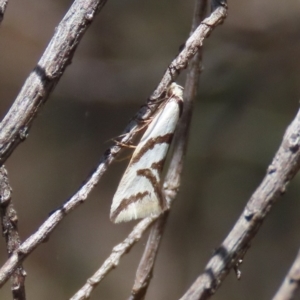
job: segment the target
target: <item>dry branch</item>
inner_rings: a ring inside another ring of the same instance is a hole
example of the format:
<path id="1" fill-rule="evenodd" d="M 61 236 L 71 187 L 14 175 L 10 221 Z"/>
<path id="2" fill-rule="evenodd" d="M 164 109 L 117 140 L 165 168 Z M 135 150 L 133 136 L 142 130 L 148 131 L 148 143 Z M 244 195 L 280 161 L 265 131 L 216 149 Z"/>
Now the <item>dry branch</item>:
<path id="1" fill-rule="evenodd" d="M 67 66 L 70 64 L 76 49 L 85 32 L 107 0 L 76 0 L 58 26 L 54 35 L 43 55 L 35 68 L 28 77 L 15 101 L 3 120 L 0 124 L 0 164 L 1 166 L 18 145 L 27 138 L 29 130 L 34 118 L 63 74 Z"/>
<path id="2" fill-rule="evenodd" d="M 18 219 L 16 210 L 14 208 L 11 197 L 12 191 L 8 179 L 7 171 L 3 165 L 0 169 L 0 212 L 3 236 L 5 237 L 7 250 L 9 256 L 20 246 L 21 242 L 18 231 L 17 222 L 18 224 Z M 12 275 L 11 280 L 11 289 L 14 300 L 26 300 L 25 287 L 25 279 L 26 273 L 21 264 L 15 271 Z"/>
<path id="3" fill-rule="evenodd" d="M 15 269 L 37 246 L 48 238 L 51 233 L 65 216 L 74 209 L 86 200 L 89 194 L 93 188 L 107 169 L 108 165 L 113 161 L 119 152 L 121 147 L 117 146 L 113 146 L 106 151 L 103 156 L 99 165 L 95 171 L 86 182 L 61 208 L 56 211 L 41 225 L 39 229 L 26 240 L 12 255 L 3 266 L 0 270 L 0 287 L 4 284 Z M 184 48 L 177 57 L 171 64 L 159 85 L 145 106 L 141 108 L 136 117 L 126 128 L 121 142 L 126 143 L 131 140 L 135 133 L 138 119 L 143 117 L 148 118 L 153 113 L 154 109 L 158 106 L 157 99 L 164 94 L 171 81 L 175 79 L 180 71 L 185 68 L 190 60 L 202 45 L 204 39 L 211 33 L 213 29 L 225 19 L 227 11 L 225 7 L 218 7 L 195 31 L 191 37 L 187 41 Z M 12 146 L 4 148 L 3 160 L 8 155 L 9 149 L 12 150 Z M 0 136 L 0 147 L 1 145 L 1 134 Z M 34 111 L 35 107 L 30 107 Z M 18 134 L 17 132 L 16 139 Z"/>
<path id="4" fill-rule="evenodd" d="M 159 217 L 153 225 L 151 229 L 145 249 L 137 270 L 133 287 L 131 291 L 131 294 L 128 300 L 140 300 L 144 299 L 146 293 L 151 280 L 155 261 L 162 236 L 163 232 L 168 216 L 168 210 Z"/>
<path id="5" fill-rule="evenodd" d="M 223 6 L 219 6 L 213 11 L 211 15 L 202 22 L 193 33 L 186 42 L 183 50 L 179 54 L 173 61 L 168 68 L 163 77 L 160 83 L 150 98 L 148 105 L 152 102 L 160 98 L 166 91 L 171 82 L 176 79 L 180 71 L 186 68 L 188 63 L 194 56 L 203 44 L 203 40 L 209 36 L 213 29 L 224 21 L 227 15 L 227 6 L 225 5 Z"/>
<path id="6" fill-rule="evenodd" d="M 291 267 L 282 284 L 276 294 L 273 298 L 273 300 L 290 300 L 295 299 L 296 293 L 299 289 L 300 281 L 300 250 L 299 250 L 296 258 Z"/>
<path id="7" fill-rule="evenodd" d="M 300 112 L 299 110 L 295 118 L 287 129 L 282 142 L 271 164 L 268 168 L 265 178 L 249 200 L 242 214 L 231 231 L 221 245 L 216 251 L 206 266 L 204 273 L 197 278 L 197 279 L 181 299 L 182 300 L 208 299 L 216 290 L 221 284 L 231 269 L 238 265 L 239 260 L 242 259 L 250 245 L 251 240 L 253 239 L 265 218 L 275 203 L 286 191 L 286 187 L 299 170 L 300 166 Z"/>
<path id="8" fill-rule="evenodd" d="M 190 125 L 192 116 L 193 104 L 195 98 L 201 70 L 202 47 L 189 64 L 184 92 L 184 109 L 177 128 L 174 140 L 174 151 L 164 185 L 164 193 L 169 196 L 167 200 L 170 206 L 173 201 L 176 197 L 180 185 L 180 181 L 183 169 L 183 164 L 188 142 Z M 146 293 L 151 280 L 155 261 L 158 252 L 159 246 L 165 225 L 169 214 L 167 212 L 160 217 L 152 227 L 145 250 L 137 270 L 134 283 L 129 300 L 135 300 L 144 299 Z M 191 34 L 192 34 L 204 18 L 207 7 L 208 0 L 197 0 L 194 11 Z"/>
<path id="9" fill-rule="evenodd" d="M 143 234 L 156 218 L 154 217 L 149 217 L 144 219 L 137 224 L 132 231 L 124 241 L 113 248 L 112 252 L 109 257 L 108 257 L 100 268 L 92 277 L 88 279 L 86 283 L 70 300 L 82 300 L 90 298 L 91 293 L 94 289 L 108 273 L 118 265 L 122 256 L 129 251 L 134 244 L 139 241 Z"/>

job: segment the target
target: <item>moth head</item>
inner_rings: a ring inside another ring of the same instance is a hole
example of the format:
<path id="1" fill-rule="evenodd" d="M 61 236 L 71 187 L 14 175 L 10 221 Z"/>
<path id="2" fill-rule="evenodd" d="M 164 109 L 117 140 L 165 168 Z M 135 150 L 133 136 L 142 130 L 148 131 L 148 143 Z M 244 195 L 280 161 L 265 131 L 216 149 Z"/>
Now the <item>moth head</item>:
<path id="1" fill-rule="evenodd" d="M 172 83 L 171 83 L 167 91 L 167 94 L 169 97 L 176 96 L 180 98 L 184 97 L 183 96 L 183 87 L 174 82 Z"/>

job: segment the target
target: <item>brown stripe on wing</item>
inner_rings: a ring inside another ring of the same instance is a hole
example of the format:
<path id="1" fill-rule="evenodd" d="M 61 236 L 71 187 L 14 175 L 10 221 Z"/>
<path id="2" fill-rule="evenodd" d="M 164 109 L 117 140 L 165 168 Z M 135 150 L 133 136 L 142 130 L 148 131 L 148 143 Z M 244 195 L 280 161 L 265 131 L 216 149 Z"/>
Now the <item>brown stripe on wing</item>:
<path id="1" fill-rule="evenodd" d="M 137 175 L 140 176 L 146 177 L 150 182 L 154 190 L 154 192 L 159 202 L 159 205 L 163 211 L 167 207 L 165 199 L 163 194 L 161 188 L 160 182 L 157 181 L 156 177 L 150 169 L 141 169 L 137 171 Z M 111 220 L 114 221 L 120 213 L 124 210 L 131 204 L 139 201 L 150 194 L 149 191 L 144 191 L 146 192 L 138 193 L 122 200 L 120 204 L 111 215 Z M 157 162 L 157 164 L 163 163 L 164 162 Z"/>
<path id="2" fill-rule="evenodd" d="M 164 197 L 161 189 L 161 185 L 159 181 L 157 181 L 156 177 L 150 169 L 141 169 L 137 171 L 137 175 L 146 177 L 150 182 L 153 188 L 157 198 L 159 202 L 160 207 L 161 207 L 163 211 L 165 207 L 165 199 Z"/>
<path id="3" fill-rule="evenodd" d="M 160 161 L 152 163 L 151 167 L 150 168 L 158 171 L 158 173 L 161 173 L 162 170 L 164 165 L 165 159 L 163 159 Z"/>
<path id="4" fill-rule="evenodd" d="M 120 204 L 111 215 L 110 217 L 112 221 L 114 221 L 120 213 L 122 211 L 129 205 L 132 203 L 136 202 L 140 200 L 141 200 L 148 195 L 149 195 L 149 193 L 148 191 L 144 191 L 146 192 L 138 193 L 136 194 L 131 196 L 128 198 L 123 199 L 121 203 Z"/>
<path id="5" fill-rule="evenodd" d="M 133 164 L 139 161 L 142 156 L 148 151 L 154 148 L 155 145 L 160 144 L 166 143 L 169 144 L 171 143 L 173 137 L 173 133 L 169 133 L 164 135 L 149 139 L 140 150 L 132 159 L 131 163 Z"/>

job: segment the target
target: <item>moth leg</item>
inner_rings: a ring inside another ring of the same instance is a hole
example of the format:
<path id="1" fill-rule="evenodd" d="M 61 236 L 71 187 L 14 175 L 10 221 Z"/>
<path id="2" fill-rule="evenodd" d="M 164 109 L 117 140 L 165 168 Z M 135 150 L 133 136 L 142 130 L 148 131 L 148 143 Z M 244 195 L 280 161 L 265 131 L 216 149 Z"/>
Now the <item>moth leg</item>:
<path id="1" fill-rule="evenodd" d="M 115 139 L 111 139 L 119 146 L 124 147 L 132 149 L 136 149 L 137 146 L 129 144 L 123 143 Z"/>

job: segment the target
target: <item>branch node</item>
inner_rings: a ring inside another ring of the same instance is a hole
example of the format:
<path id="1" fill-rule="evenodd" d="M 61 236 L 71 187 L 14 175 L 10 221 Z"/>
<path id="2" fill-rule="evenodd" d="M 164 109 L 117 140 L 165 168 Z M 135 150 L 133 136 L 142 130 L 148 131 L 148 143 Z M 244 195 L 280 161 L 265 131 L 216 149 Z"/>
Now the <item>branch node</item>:
<path id="1" fill-rule="evenodd" d="M 250 210 L 246 207 L 244 211 L 244 216 L 247 221 L 250 222 L 253 218 L 255 214 L 254 212 Z"/>
<path id="2" fill-rule="evenodd" d="M 23 141 L 27 139 L 25 138 L 27 138 L 29 134 L 29 130 L 28 126 L 22 126 L 19 130 L 19 134 L 18 132 L 20 140 Z"/>
<path id="3" fill-rule="evenodd" d="M 272 174 L 276 172 L 277 170 L 276 166 L 272 163 L 268 168 L 267 170 L 267 174 L 271 175 Z"/>
<path id="4" fill-rule="evenodd" d="M 242 273 L 240 269 L 241 264 L 243 263 L 243 259 L 239 259 L 236 263 L 233 269 L 234 269 L 237 279 L 238 280 L 240 280 L 242 275 Z"/>
<path id="5" fill-rule="evenodd" d="M 98 282 L 92 278 L 89 278 L 87 281 L 87 283 L 91 286 L 95 286 L 99 284 L 99 282 Z"/>

